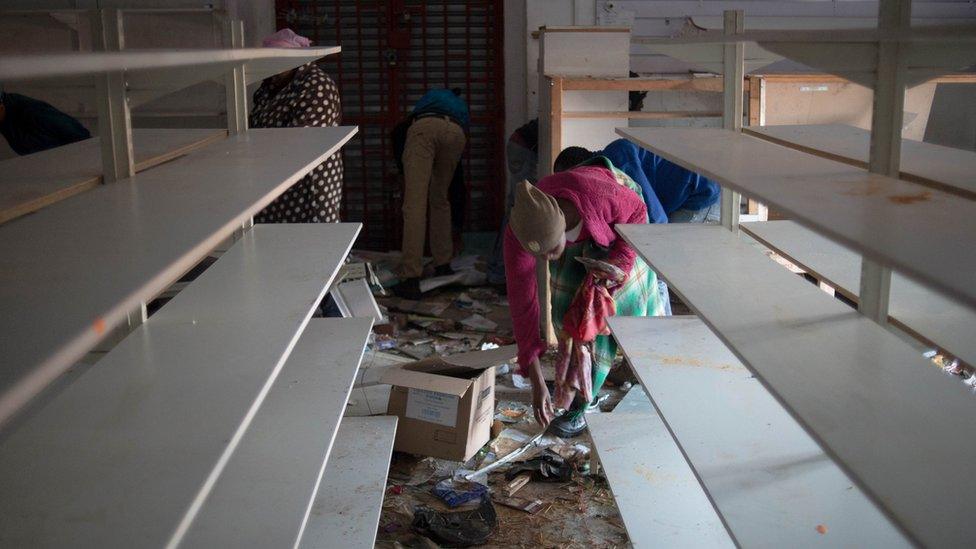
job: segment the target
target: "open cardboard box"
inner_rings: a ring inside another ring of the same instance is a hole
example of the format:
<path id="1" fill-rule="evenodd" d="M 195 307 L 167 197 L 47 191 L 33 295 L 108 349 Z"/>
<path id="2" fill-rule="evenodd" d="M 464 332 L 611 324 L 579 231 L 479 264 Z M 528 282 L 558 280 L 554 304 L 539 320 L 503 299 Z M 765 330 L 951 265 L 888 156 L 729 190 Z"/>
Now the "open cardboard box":
<path id="1" fill-rule="evenodd" d="M 393 449 L 409 453 L 465 462 L 489 441 L 494 408 L 495 367 L 516 357 L 516 346 L 509 346 L 485 351 L 475 351 L 444 357 L 432 357 L 389 370 L 380 381 L 392 385 L 387 414 L 400 417 Z"/>

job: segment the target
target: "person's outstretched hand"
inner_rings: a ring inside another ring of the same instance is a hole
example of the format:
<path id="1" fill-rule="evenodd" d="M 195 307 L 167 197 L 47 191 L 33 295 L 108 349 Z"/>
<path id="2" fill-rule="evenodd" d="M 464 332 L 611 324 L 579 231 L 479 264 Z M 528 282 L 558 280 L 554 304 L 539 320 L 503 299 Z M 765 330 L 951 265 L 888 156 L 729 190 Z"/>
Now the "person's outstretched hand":
<path id="1" fill-rule="evenodd" d="M 555 416 L 555 412 L 549 391 L 545 381 L 539 361 L 535 359 L 530 369 L 529 375 L 532 386 L 533 407 L 535 418 L 542 427 L 547 427 Z"/>

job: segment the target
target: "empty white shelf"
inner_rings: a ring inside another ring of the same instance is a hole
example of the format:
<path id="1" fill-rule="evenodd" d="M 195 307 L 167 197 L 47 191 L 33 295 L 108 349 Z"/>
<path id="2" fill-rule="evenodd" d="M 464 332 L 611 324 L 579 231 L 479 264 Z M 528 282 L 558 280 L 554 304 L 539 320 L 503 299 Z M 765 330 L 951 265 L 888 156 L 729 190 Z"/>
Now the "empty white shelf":
<path id="1" fill-rule="evenodd" d="M 614 408 L 612 412 L 618 414 L 625 413 L 656 413 L 656 412 L 645 394 L 643 388 L 635 384 Z"/>
<path id="2" fill-rule="evenodd" d="M 256 226 L 204 273 L 102 359 L 46 402 L 19 417 L 6 431 L 0 454 L 0 546 L 65 547 L 162 547 L 175 538 L 205 500 L 239 444 L 311 316 L 357 236 L 360 224 L 277 224 Z"/>
<path id="3" fill-rule="evenodd" d="M 587 415 L 587 421 L 593 442 L 633 546 L 637 548 L 666 547 L 736 547 L 696 477 L 658 415 L 653 411 L 649 413 L 604 413 Z"/>
<path id="4" fill-rule="evenodd" d="M 888 511 L 898 524 L 924 546 L 969 546 L 976 536 L 968 526 L 943 511 L 976 503 L 976 478 L 954 473 L 966 469 L 976 451 L 976 426 L 946 418 L 970 417 L 976 404 L 967 388 L 942 373 L 900 338 L 770 260 L 752 244 L 717 225 L 619 225 L 617 229 L 797 420 L 874 500 Z"/>
<path id="5" fill-rule="evenodd" d="M 690 317 L 628 318 L 614 316 L 609 323 L 641 385 L 634 390 L 644 389 L 653 401 L 740 546 L 745 547 L 806 547 L 826 545 L 837 547 L 910 547 L 910 543 L 847 477 L 743 365 L 699 319 Z M 645 520 L 652 518 L 654 510 L 646 509 Z"/>
<path id="6" fill-rule="evenodd" d="M 123 181 L 98 187 L 0 227 L 0 337 L 5 366 L 0 372 L 0 424 L 123 320 L 127 312 L 166 288 L 244 222 L 333 153 L 355 133 L 356 127 L 256 129 L 231 137 Z"/>
<path id="7" fill-rule="evenodd" d="M 976 311 L 963 306 L 895 272 L 891 280 L 889 303 L 889 321 L 926 343 L 938 347 L 972 365 L 976 363 Z M 857 302 L 860 285 L 861 258 L 855 253 L 791 221 L 777 221 L 742 223 L 740 228 L 763 244 L 817 278 L 835 287 L 837 291 L 849 299 Z"/>
<path id="8" fill-rule="evenodd" d="M 95 187 L 102 181 L 100 138 L 95 137 L 89 139 L 33 154 L 0 161 L 0 224 Z M 227 130 L 201 129 L 133 129 L 133 144 L 136 171 L 142 171 L 171 160 L 226 137 Z"/>
<path id="9" fill-rule="evenodd" d="M 335 438 L 372 324 L 372 319 L 316 319 L 310 320 L 254 419 L 182 541 L 181 547 L 233 547 L 238 548 L 293 547 L 298 540 Z"/>
<path id="10" fill-rule="evenodd" d="M 242 63 L 254 73 L 267 76 L 340 52 L 340 47 L 296 48 L 181 49 L 146 49 L 115 52 L 81 52 L 25 54 L 5 55 L 0 61 L 0 81 L 28 80 L 123 71 L 127 71 L 136 79 L 129 82 L 137 88 L 150 81 L 152 76 L 165 75 L 167 71 L 176 71 L 188 67 L 195 69 L 199 75 L 208 75 L 199 81 L 210 79 L 206 69 L 227 70 Z"/>
<path id="11" fill-rule="evenodd" d="M 382 508 L 397 422 L 394 416 L 362 418 L 345 417 L 342 421 L 323 478 L 313 501 L 305 530 L 299 546 L 308 549 L 333 548 L 367 549 L 373 547 Z"/>
<path id="12" fill-rule="evenodd" d="M 976 152 L 911 140 L 903 139 L 901 143 L 901 178 L 937 188 L 976 200 Z M 760 126 L 743 128 L 743 132 L 782 145 L 867 169 L 869 160 L 870 131 L 842 124 L 800 125 Z"/>
<path id="13" fill-rule="evenodd" d="M 767 142 L 758 138 L 727 130 L 672 128 L 618 128 L 618 133 L 663 157 L 794 217 L 798 221 L 870 258 L 899 270 L 923 283 L 939 288 L 971 307 L 976 307 L 976 289 L 972 275 L 976 270 L 976 247 L 972 244 L 976 229 L 976 203 L 924 186 L 868 173 L 864 170 Z"/>

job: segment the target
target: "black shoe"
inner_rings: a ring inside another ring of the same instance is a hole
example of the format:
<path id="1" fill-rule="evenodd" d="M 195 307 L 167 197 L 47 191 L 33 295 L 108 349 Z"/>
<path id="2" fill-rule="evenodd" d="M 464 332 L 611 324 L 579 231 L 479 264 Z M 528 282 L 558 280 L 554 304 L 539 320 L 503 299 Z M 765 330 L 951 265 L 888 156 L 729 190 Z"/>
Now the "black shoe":
<path id="1" fill-rule="evenodd" d="M 392 289 L 394 294 L 395 295 L 401 298 L 412 300 L 420 300 L 422 296 L 422 293 L 419 286 L 420 278 L 416 277 L 404 279 Z"/>
<path id="2" fill-rule="evenodd" d="M 554 419 L 553 419 L 548 431 L 553 434 L 563 439 L 570 438 L 574 438 L 580 435 L 587 427 L 585 415 L 582 411 L 569 411 Z"/>
<path id="3" fill-rule="evenodd" d="M 452 268 L 449 263 L 435 267 L 434 276 L 436 277 L 449 276 L 455 274 L 455 272 Z"/>

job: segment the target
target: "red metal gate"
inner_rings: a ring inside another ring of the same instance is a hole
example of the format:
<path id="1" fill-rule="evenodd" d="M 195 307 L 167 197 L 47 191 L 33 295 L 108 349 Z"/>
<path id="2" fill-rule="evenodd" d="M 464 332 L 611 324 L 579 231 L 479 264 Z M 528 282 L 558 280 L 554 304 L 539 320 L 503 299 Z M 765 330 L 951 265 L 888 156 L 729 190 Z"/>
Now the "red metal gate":
<path id="1" fill-rule="evenodd" d="M 345 168 L 344 220 L 364 222 L 364 231 L 357 246 L 377 250 L 399 249 L 402 226 L 400 211 L 401 190 L 397 180 L 390 139 L 391 130 L 429 88 L 460 87 L 472 113 L 467 149 L 462 160 L 468 192 L 466 231 L 497 231 L 504 199 L 504 89 L 502 0 L 372 0 L 276 0 L 278 28 L 288 27 L 313 39 L 316 45 L 340 44 L 343 53 L 327 58 L 322 65 L 340 85 L 344 124 L 359 125 L 359 135 L 344 148 Z"/>

